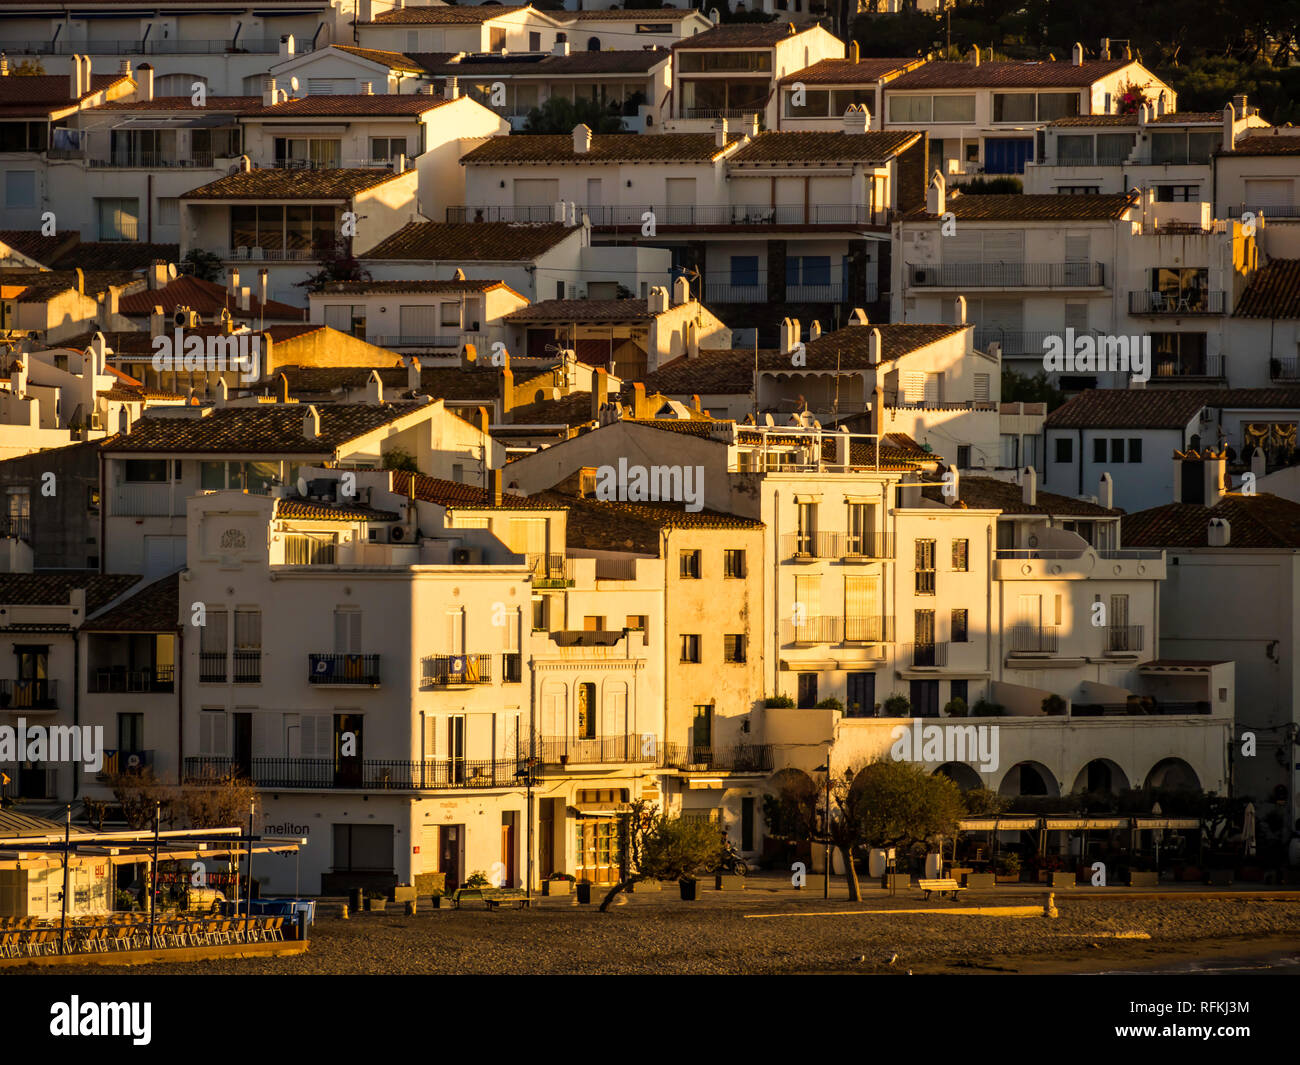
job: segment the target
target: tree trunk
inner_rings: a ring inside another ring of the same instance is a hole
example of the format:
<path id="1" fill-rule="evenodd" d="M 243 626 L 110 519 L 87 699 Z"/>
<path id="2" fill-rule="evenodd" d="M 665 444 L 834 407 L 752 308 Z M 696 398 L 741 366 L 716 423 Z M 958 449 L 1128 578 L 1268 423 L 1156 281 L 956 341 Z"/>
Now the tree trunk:
<path id="1" fill-rule="evenodd" d="M 845 865 L 849 901 L 860 901 L 860 886 L 857 871 L 853 861 L 851 847 L 840 846 L 838 849 Z M 830 876 L 830 869 L 827 869 L 827 876 Z"/>
<path id="2" fill-rule="evenodd" d="M 634 883 L 643 878 L 639 876 L 634 876 L 626 880 L 616 884 L 607 894 L 599 907 L 599 912 L 606 912 L 613 900 L 619 893 L 630 890 Z"/>

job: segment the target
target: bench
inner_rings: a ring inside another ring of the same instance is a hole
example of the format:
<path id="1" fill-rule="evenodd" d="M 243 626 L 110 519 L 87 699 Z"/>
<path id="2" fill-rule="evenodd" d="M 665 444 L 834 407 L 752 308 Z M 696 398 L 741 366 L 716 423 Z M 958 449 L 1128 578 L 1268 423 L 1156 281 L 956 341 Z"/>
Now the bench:
<path id="1" fill-rule="evenodd" d="M 454 908 L 459 909 L 462 901 L 472 898 L 480 899 L 490 911 L 502 905 L 513 905 L 520 909 L 529 904 L 528 896 L 522 889 L 512 888 L 473 887 L 456 889 L 450 896 Z"/>
<path id="2" fill-rule="evenodd" d="M 941 896 L 948 894 L 955 900 L 959 891 L 966 890 L 954 878 L 939 878 L 937 879 L 918 879 L 918 888 L 924 892 L 924 897 L 927 902 L 933 892 Z"/>

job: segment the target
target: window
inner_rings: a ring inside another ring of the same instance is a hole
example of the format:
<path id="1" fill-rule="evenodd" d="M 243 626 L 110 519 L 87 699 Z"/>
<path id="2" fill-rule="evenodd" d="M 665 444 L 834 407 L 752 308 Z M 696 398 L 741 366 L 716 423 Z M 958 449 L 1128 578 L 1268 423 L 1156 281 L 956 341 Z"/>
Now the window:
<path id="1" fill-rule="evenodd" d="M 680 552 L 680 578 L 685 579 L 701 579 L 701 552 L 697 550 L 685 550 Z"/>
<path id="2" fill-rule="evenodd" d="M 965 539 L 954 539 L 951 544 L 952 570 L 956 572 L 967 572 L 969 563 L 969 541 Z"/>
<path id="3" fill-rule="evenodd" d="M 100 241 L 134 241 L 138 239 L 139 200 L 135 198 L 96 198 L 95 203 Z"/>
<path id="4" fill-rule="evenodd" d="M 1077 185 L 1073 186 L 1059 186 L 1053 191 L 1059 195 L 1097 195 L 1100 191 L 1100 186 L 1094 185 Z"/>
<path id="5" fill-rule="evenodd" d="M 163 226 L 178 226 L 181 222 L 181 202 L 176 196 L 158 196 L 158 225 Z"/>
<path id="6" fill-rule="evenodd" d="M 1110 442 L 1110 457 L 1112 463 L 1122 463 L 1125 461 L 1124 452 L 1124 438 L 1113 438 Z"/>
<path id="7" fill-rule="evenodd" d="M 847 676 L 847 686 L 846 717 L 875 717 L 875 674 L 870 672 L 850 672 Z"/>
<path id="8" fill-rule="evenodd" d="M 625 621 L 625 627 L 630 631 L 643 633 L 648 644 L 648 617 L 645 615 L 627 615 Z"/>
<path id="9" fill-rule="evenodd" d="M 333 828 L 334 851 L 332 871 L 336 873 L 364 872 L 369 873 L 391 873 L 394 868 L 394 825 L 334 823 Z"/>
<path id="10" fill-rule="evenodd" d="M 370 157 L 373 162 L 384 162 L 395 161 L 399 155 L 408 155 L 408 144 L 406 138 L 396 137 L 371 137 L 370 142 Z"/>
<path id="11" fill-rule="evenodd" d="M 738 287 L 757 287 L 759 283 L 759 261 L 757 256 L 738 256 L 732 255 L 730 259 L 731 285 Z"/>
<path id="12" fill-rule="evenodd" d="M 205 710 L 200 711 L 199 726 L 199 755 L 207 757 L 225 757 L 229 754 L 227 734 L 227 714 L 222 710 Z"/>
<path id="13" fill-rule="evenodd" d="M 888 99 L 889 109 L 889 122 L 894 123 L 932 122 L 932 96 L 910 96 L 891 94 Z"/>
<path id="14" fill-rule="evenodd" d="M 934 595 L 936 590 L 935 569 L 935 540 L 919 539 L 915 541 L 915 592 L 919 595 Z"/>
<path id="15" fill-rule="evenodd" d="M 1157 202 L 1200 202 L 1200 185 L 1156 185 L 1156 196 Z"/>
<path id="16" fill-rule="evenodd" d="M 594 683 L 580 683 L 577 687 L 577 739 L 596 739 L 596 687 Z"/>
<path id="17" fill-rule="evenodd" d="M 969 680 L 952 680 L 950 688 L 950 699 L 955 700 L 959 699 L 969 707 Z"/>
<path id="18" fill-rule="evenodd" d="M 1079 112 L 1080 101 L 1078 92 L 1065 92 L 1061 93 L 1037 93 L 1037 120 L 1041 122 L 1052 121 L 1056 119 L 1077 116 Z"/>
<path id="19" fill-rule="evenodd" d="M 336 609 L 333 614 L 334 622 L 334 652 L 339 653 L 360 653 L 362 648 L 362 613 L 357 609 Z M 448 650 L 457 650 L 453 647 Z"/>
<path id="20" fill-rule="evenodd" d="M 963 643 L 968 642 L 968 611 L 965 607 L 951 610 L 951 630 L 950 641 L 956 643 Z"/>
<path id="21" fill-rule="evenodd" d="M 1128 442 L 1129 458 L 1129 462 L 1134 463 L 1142 462 L 1142 438 L 1130 438 Z"/>
<path id="22" fill-rule="evenodd" d="M 712 729 L 713 707 L 709 705 L 695 705 L 691 726 L 691 745 L 696 750 L 709 750 L 712 746 Z"/>
<path id="23" fill-rule="evenodd" d="M 584 616 L 584 622 L 583 627 L 584 631 L 598 632 L 599 631 L 605 631 L 605 616 Z"/>
<path id="24" fill-rule="evenodd" d="M 797 708 L 814 708 L 818 700 L 817 696 L 818 688 L 818 677 L 816 673 L 798 673 L 797 678 Z"/>
<path id="25" fill-rule="evenodd" d="M 969 124 L 975 122 L 975 97 L 972 93 L 961 95 L 936 95 L 933 99 L 932 111 L 934 123 L 946 122 Z"/>
<path id="26" fill-rule="evenodd" d="M 206 613 L 200 636 L 200 681 L 207 683 L 224 683 L 227 675 L 227 612 L 223 609 L 209 609 Z"/>
<path id="27" fill-rule="evenodd" d="M 874 537 L 876 526 L 876 503 L 849 503 L 847 518 L 848 533 L 846 547 L 848 556 L 873 557 L 875 553 Z"/>
<path id="28" fill-rule="evenodd" d="M 701 662 L 700 651 L 700 636 L 696 634 L 683 634 L 681 638 L 681 662 L 686 663 L 697 663 Z"/>
<path id="29" fill-rule="evenodd" d="M 256 609 L 250 610 L 237 609 L 234 614 L 234 683 L 260 683 L 260 661 L 262 640 L 261 631 L 261 611 Z"/>
<path id="30" fill-rule="evenodd" d="M 1096 438 L 1093 442 L 1094 457 L 1093 461 L 1096 463 L 1105 463 L 1107 460 L 1107 440 L 1104 438 Z"/>
<path id="31" fill-rule="evenodd" d="M 724 661 L 730 663 L 746 663 L 746 636 L 742 634 L 726 634 L 724 638 Z"/>
<path id="32" fill-rule="evenodd" d="M 537 52 L 541 51 L 541 36 L 540 32 L 531 31 L 528 36 L 529 44 L 527 49 L 531 52 Z"/>
<path id="33" fill-rule="evenodd" d="M 461 324 L 460 305 L 456 302 L 443 302 L 440 306 L 440 323 L 442 327 L 458 330 Z"/>
<path id="34" fill-rule="evenodd" d="M 966 469 L 970 468 L 971 460 L 971 445 L 958 445 L 957 452 L 957 465 L 959 469 Z M 988 375 L 975 375 L 978 377 Z"/>
<path id="35" fill-rule="evenodd" d="M 1073 463 L 1073 442 L 1070 438 L 1058 437 L 1055 441 L 1055 461 L 1059 463 Z"/>
<path id="36" fill-rule="evenodd" d="M 740 549 L 725 549 L 724 554 L 724 579 L 743 579 L 746 574 L 746 568 L 745 551 Z"/>
<path id="37" fill-rule="evenodd" d="M 1036 115 L 1035 93 L 994 93 L 993 98 L 993 122 L 1034 122 Z"/>
<path id="38" fill-rule="evenodd" d="M 797 506 L 797 520 L 796 553 L 802 555 L 814 555 L 814 541 L 816 526 L 817 504 L 812 502 L 799 502 Z"/>
<path id="39" fill-rule="evenodd" d="M 5 173 L 5 207 L 10 208 L 30 208 L 36 206 L 36 171 L 11 171 Z"/>
<path id="40" fill-rule="evenodd" d="M 505 50 L 507 41 L 507 36 L 505 28 L 489 28 L 489 52 L 501 52 Z"/>

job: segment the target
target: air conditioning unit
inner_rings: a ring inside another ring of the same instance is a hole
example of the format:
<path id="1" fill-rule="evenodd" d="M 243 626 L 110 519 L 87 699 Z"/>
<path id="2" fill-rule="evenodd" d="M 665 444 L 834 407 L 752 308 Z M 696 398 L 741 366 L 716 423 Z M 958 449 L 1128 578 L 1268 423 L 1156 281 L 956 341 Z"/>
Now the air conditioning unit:
<path id="1" fill-rule="evenodd" d="M 452 552 L 452 558 L 453 564 L 462 565 L 481 564 L 482 558 L 482 551 L 478 548 L 455 548 Z"/>
<path id="2" fill-rule="evenodd" d="M 389 543 L 401 543 L 405 541 L 409 534 L 405 526 L 399 525 L 394 525 L 389 528 Z"/>

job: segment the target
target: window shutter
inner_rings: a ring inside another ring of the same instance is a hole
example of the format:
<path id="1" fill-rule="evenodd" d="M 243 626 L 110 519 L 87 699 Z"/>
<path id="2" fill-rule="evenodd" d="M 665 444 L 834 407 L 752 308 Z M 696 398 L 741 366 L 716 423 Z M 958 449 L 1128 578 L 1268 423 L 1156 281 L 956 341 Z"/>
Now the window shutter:
<path id="1" fill-rule="evenodd" d="M 227 612 L 223 610 L 208 610 L 206 616 L 206 624 L 202 626 L 201 641 L 201 650 L 206 653 L 224 653 L 227 649 Z"/>

